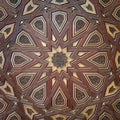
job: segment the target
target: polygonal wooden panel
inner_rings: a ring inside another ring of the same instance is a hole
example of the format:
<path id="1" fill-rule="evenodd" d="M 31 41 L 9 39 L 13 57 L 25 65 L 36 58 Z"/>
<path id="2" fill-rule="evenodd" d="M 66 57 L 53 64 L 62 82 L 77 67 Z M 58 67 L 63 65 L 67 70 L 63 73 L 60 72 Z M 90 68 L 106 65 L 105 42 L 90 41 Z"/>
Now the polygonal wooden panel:
<path id="1" fill-rule="evenodd" d="M 11 35 L 14 29 L 14 23 L 7 25 L 1 29 L 1 33 L 3 33 L 6 40 L 10 35 Z"/>
<path id="2" fill-rule="evenodd" d="M 86 19 L 86 18 L 80 16 L 76 16 L 73 22 L 73 28 L 74 30 L 73 35 L 79 34 L 85 30 L 86 28 L 87 30 L 87 28 L 89 24 L 89 23 Z"/>
<path id="3" fill-rule="evenodd" d="M 16 78 L 18 86 L 22 87 L 21 88 L 21 89 L 25 89 L 25 88 L 29 87 L 34 78 L 36 74 L 37 73 L 22 73 L 18 75 L 17 74 Z"/>
<path id="4" fill-rule="evenodd" d="M 4 20 L 7 16 L 7 14 L 6 10 L 2 7 L 0 7 L 0 21 Z"/>
<path id="5" fill-rule="evenodd" d="M 42 85 L 34 89 L 31 95 L 31 97 L 34 101 L 40 103 L 38 104 L 42 104 L 46 97 L 46 84 L 42 84 Z"/>
<path id="6" fill-rule="evenodd" d="M 92 47 L 100 47 L 103 43 L 103 38 L 101 34 L 102 33 L 98 33 L 100 32 L 96 30 L 92 32 L 88 35 L 88 36 L 85 43 L 84 42 L 84 46 L 86 46 L 89 47 L 87 46 Z"/>
<path id="7" fill-rule="evenodd" d="M 114 10 L 112 15 L 113 15 L 115 19 L 120 21 L 120 4 L 119 6 L 114 9 L 116 10 Z"/>
<path id="8" fill-rule="evenodd" d="M 32 61 L 33 60 L 22 53 L 20 52 L 14 52 L 12 55 L 11 61 L 13 66 L 15 67 L 19 67 L 23 66 L 28 63 Z"/>
<path id="9" fill-rule="evenodd" d="M 65 12 L 61 11 L 57 11 L 57 12 L 52 13 L 52 20 L 55 26 L 60 33 L 61 31 L 65 25 L 65 24 L 67 20 L 67 14 Z"/>
<path id="10" fill-rule="evenodd" d="M 36 18 L 32 20 L 31 24 L 34 30 L 35 30 L 41 34 L 45 36 L 46 36 L 46 22 L 43 16 L 39 16 L 41 17 L 36 17 Z"/>
<path id="11" fill-rule="evenodd" d="M 30 0 L 26 5 L 23 12 L 23 15 L 25 15 L 29 14 L 33 12 L 37 9 L 38 5 L 35 5 L 32 0 Z"/>
<path id="12" fill-rule="evenodd" d="M 106 7 L 110 5 L 110 3 L 111 5 L 114 0 L 105 0 L 107 1 L 103 0 L 99 0 L 99 3 L 104 7 Z"/>
<path id="13" fill-rule="evenodd" d="M 80 6 L 85 10 L 85 11 L 92 14 L 96 14 L 96 11 L 94 6 L 90 0 L 86 0 L 86 3 Z"/>
<path id="14" fill-rule="evenodd" d="M 9 114 L 6 120 L 16 119 L 17 120 L 22 120 L 20 116 L 18 116 L 20 115 L 15 112 L 14 112 L 10 114 Z"/>
<path id="15" fill-rule="evenodd" d="M 35 46 L 35 44 L 32 39 L 30 35 L 26 32 L 25 31 L 21 31 L 18 35 L 16 39 L 16 44 L 17 44 L 24 47 L 24 46 L 27 47 L 31 46 Z"/>
<path id="16" fill-rule="evenodd" d="M 21 0 L 6 0 L 6 1 L 10 6 L 14 8 L 18 7 L 18 6 L 21 2 Z"/>
<path id="17" fill-rule="evenodd" d="M 7 106 L 7 105 L 6 101 L 1 98 L 0 99 L 0 113 L 4 112 Z"/>
<path id="18" fill-rule="evenodd" d="M 52 0 L 51 3 L 59 5 L 62 5 L 68 3 L 68 0 Z"/>

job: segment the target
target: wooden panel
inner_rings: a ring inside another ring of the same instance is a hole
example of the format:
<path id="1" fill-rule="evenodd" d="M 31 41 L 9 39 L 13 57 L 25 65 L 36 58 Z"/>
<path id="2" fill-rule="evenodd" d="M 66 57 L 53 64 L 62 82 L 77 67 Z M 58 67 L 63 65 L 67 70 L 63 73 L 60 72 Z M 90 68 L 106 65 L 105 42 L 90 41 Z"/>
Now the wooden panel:
<path id="1" fill-rule="evenodd" d="M 3 120 L 118 120 L 120 115 L 120 97 L 119 99 L 120 91 L 120 5 L 119 0 L 66 0 L 13 0 L 1 0 L 0 3 L 0 119 Z"/>

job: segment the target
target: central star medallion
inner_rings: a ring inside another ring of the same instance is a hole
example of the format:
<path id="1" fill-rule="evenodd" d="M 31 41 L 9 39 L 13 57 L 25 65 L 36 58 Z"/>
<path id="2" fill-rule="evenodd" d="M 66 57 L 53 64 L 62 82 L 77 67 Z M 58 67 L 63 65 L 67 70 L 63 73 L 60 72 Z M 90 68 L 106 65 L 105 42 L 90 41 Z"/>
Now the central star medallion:
<path id="1" fill-rule="evenodd" d="M 70 67 L 71 67 L 72 58 L 69 56 L 71 56 L 71 52 L 69 52 L 68 53 L 67 48 L 62 49 L 60 46 L 56 49 L 54 48 L 52 48 L 52 51 L 47 53 L 49 54 L 47 55 L 49 55 L 47 59 L 46 59 L 49 63 L 48 62 L 48 67 L 52 67 L 52 71 L 56 71 L 56 70 L 60 73 L 62 71 L 63 71 L 67 72 L 67 68 Z"/>

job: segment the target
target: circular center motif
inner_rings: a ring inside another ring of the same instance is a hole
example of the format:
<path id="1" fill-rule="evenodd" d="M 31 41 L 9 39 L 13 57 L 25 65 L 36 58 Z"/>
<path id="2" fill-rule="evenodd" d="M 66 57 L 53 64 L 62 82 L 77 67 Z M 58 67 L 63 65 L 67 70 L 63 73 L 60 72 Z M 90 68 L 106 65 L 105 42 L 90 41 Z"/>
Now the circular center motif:
<path id="1" fill-rule="evenodd" d="M 58 67 L 62 67 L 66 64 L 67 60 L 67 58 L 65 54 L 61 52 L 57 52 L 57 54 L 56 52 L 52 58 L 52 61 L 54 65 L 54 66 Z"/>

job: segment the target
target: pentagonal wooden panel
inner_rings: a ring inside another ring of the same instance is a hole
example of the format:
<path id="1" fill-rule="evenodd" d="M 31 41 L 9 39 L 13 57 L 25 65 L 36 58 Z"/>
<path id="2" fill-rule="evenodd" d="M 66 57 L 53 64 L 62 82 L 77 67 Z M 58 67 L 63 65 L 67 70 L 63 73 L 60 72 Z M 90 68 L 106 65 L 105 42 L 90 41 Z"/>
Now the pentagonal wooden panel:
<path id="1" fill-rule="evenodd" d="M 96 0 L 98 1 L 90 0 L 40 0 L 5 0 L 0 2 L 0 119 L 3 120 L 116 120 L 120 119 L 120 66 L 120 5 L 119 0 Z"/>

